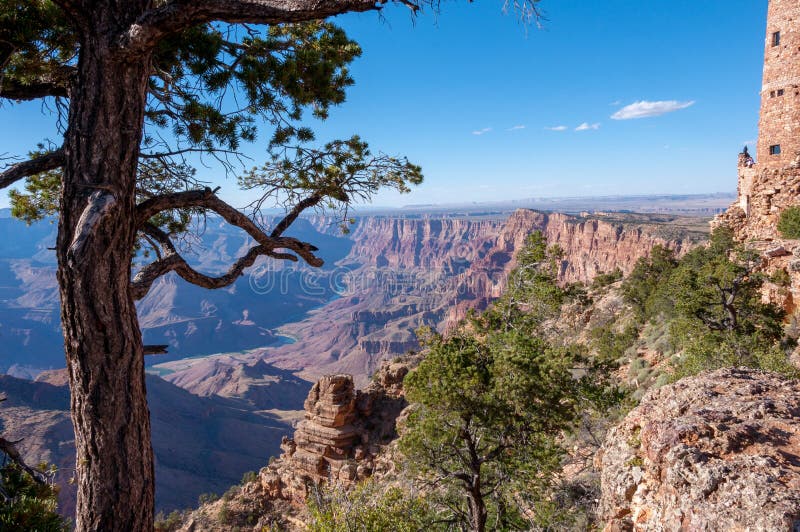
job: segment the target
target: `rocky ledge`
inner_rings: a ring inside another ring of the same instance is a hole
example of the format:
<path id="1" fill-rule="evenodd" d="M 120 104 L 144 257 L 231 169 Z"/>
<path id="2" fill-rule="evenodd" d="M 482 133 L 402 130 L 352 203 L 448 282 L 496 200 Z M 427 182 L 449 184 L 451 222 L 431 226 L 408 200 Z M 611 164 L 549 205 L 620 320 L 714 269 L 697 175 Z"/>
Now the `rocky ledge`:
<path id="1" fill-rule="evenodd" d="M 364 390 L 356 390 L 352 375 L 340 374 L 324 376 L 314 384 L 305 402 L 304 419 L 297 424 L 293 438 L 284 437 L 281 446 L 283 454 L 261 470 L 254 480 L 247 482 L 219 500 L 204 505 L 185 517 L 180 530 L 184 532 L 215 532 L 232 530 L 305 529 L 301 517 L 308 497 L 314 488 L 326 484 L 348 488 L 371 476 L 382 478 L 394 472 L 396 464 L 384 451 L 397 438 L 396 423 L 407 406 L 402 385 L 404 377 L 419 361 L 419 356 L 411 354 L 384 363 Z"/>
<path id="2" fill-rule="evenodd" d="M 800 383 L 774 374 L 745 369 L 724 369 L 690 378 L 649 392 L 638 407 L 631 411 L 621 424 L 610 431 L 603 447 L 596 457 L 598 469 L 602 471 L 601 518 L 607 523 L 605 531 L 640 530 L 800 531 Z"/>

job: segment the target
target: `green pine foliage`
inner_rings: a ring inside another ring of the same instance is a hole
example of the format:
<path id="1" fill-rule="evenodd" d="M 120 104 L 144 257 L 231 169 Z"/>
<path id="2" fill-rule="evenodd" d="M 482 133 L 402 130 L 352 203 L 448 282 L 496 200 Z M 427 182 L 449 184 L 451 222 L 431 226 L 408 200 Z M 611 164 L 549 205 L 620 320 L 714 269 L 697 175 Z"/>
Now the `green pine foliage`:
<path id="1" fill-rule="evenodd" d="M 779 232 L 784 238 L 795 239 L 800 239 L 800 206 L 792 206 L 782 210 L 777 227 Z"/>
<path id="2" fill-rule="evenodd" d="M 383 488 L 369 479 L 350 491 L 335 487 L 326 487 L 316 490 L 309 499 L 308 503 L 310 518 L 307 524 L 309 532 L 349 532 L 353 531 L 374 532 L 392 531 L 397 532 L 417 532 L 423 530 L 447 530 L 446 526 L 441 520 L 439 514 L 424 496 L 407 492 L 398 487 Z"/>
<path id="3" fill-rule="evenodd" d="M 322 197 L 314 207 L 333 209 L 347 221 L 349 201 L 368 200 L 383 186 L 403 192 L 422 181 L 421 169 L 404 159 L 371 152 L 358 136 L 318 145 L 313 131 L 303 124 L 307 111 L 320 120 L 327 118 L 331 108 L 345 102 L 347 90 L 354 84 L 349 65 L 362 54 L 361 49 L 341 28 L 326 20 L 300 23 L 259 26 L 203 24 L 163 39 L 153 55 L 136 187 L 137 203 L 161 194 L 204 188 L 206 184 L 196 177 L 195 165 L 216 162 L 222 171 L 237 175 L 242 188 L 258 190 L 253 207 L 292 206 L 315 193 Z M 62 11 L 49 1 L 0 0 L 0 42 L 11 43 L 16 52 L 3 70 L 3 85 L 24 86 L 46 80 L 65 87 L 65 95 L 79 49 L 79 40 Z M 13 215 L 29 223 L 58 214 L 62 174 L 59 169 L 28 177 L 22 189 L 9 191 Z M 172 237 L 192 230 L 192 221 L 202 217 L 202 209 L 188 208 L 163 212 L 149 221 Z M 245 174 L 239 171 L 245 161 L 242 145 L 260 141 L 266 146 L 270 162 Z M 41 145 L 28 156 L 33 159 L 55 151 L 59 146 Z M 138 246 L 145 250 L 153 246 L 144 237 Z"/>
<path id="4" fill-rule="evenodd" d="M 559 286 L 556 282 L 560 260 L 563 254 L 562 250 L 556 246 L 548 247 L 545 238 L 541 232 L 537 231 L 527 237 L 526 244 L 517 255 L 517 267 L 510 273 L 506 289 L 501 297 L 485 312 L 478 319 L 479 327 L 492 330 L 505 330 L 523 327 L 528 330 L 536 330 L 545 321 L 556 316 L 564 302 L 572 295 L 570 291 Z"/>
<path id="5" fill-rule="evenodd" d="M 731 231 L 723 227 L 715 230 L 708 245 L 696 248 L 677 261 L 669 250 L 659 249 L 654 251 L 650 258 L 640 260 L 633 272 L 623 283 L 623 296 L 634 308 L 642 323 L 662 321 L 667 322 L 670 343 L 677 353 L 674 359 L 675 378 L 728 366 L 746 366 L 796 375 L 797 371 L 788 361 L 787 353 L 796 343 L 786 335 L 783 325 L 785 313 L 775 305 L 762 303 L 760 290 L 767 277 L 758 271 L 759 257 L 734 241 Z"/>
<path id="6" fill-rule="evenodd" d="M 175 532 L 182 526 L 184 518 L 184 514 L 177 510 L 175 510 L 166 515 L 163 512 L 159 512 L 156 516 L 154 526 L 155 532 Z"/>
<path id="7" fill-rule="evenodd" d="M 9 193 L 13 216 L 30 224 L 40 220 L 57 212 L 60 195 L 61 169 L 38 174 L 31 176 L 26 180 L 24 193 L 13 188 Z M 32 158 L 47 154 L 48 151 L 43 144 L 38 146 L 38 150 L 28 155 Z"/>
<path id="8" fill-rule="evenodd" d="M 511 330 L 485 342 L 473 336 L 459 335 L 447 339 L 434 335 L 427 339 L 428 353 L 423 363 L 405 380 L 408 400 L 416 405 L 402 433 L 399 447 L 407 458 L 412 471 L 433 483 L 443 483 L 450 493 L 462 492 L 455 517 L 473 530 L 484 530 L 476 524 L 484 511 L 484 528 L 488 523 L 495 529 L 523 527 L 524 522 L 514 501 L 514 494 L 518 489 L 541 490 L 558 468 L 563 451 L 556 438 L 576 419 L 580 402 L 580 381 L 572 378 L 573 360 L 569 353 L 549 347 L 542 340 Z"/>
<path id="9" fill-rule="evenodd" d="M 603 288 L 611 285 L 619 281 L 623 278 L 623 273 L 620 268 L 616 268 L 616 269 L 609 273 L 600 273 L 596 275 L 592 283 L 592 289 L 598 289 Z"/>
<path id="10" fill-rule="evenodd" d="M 664 299 L 662 291 L 658 289 L 671 274 L 678 264 L 673 251 L 657 244 L 652 250 L 649 257 L 643 258 L 638 261 L 634 269 L 622 285 L 622 292 L 625 299 L 632 306 L 639 317 L 646 318 L 658 314 L 669 303 Z"/>
<path id="11" fill-rule="evenodd" d="M 542 337 L 540 328 L 571 296 L 571 291 L 556 285 L 559 249 L 548 249 L 541 234 L 535 233 L 521 253 L 504 296 L 482 315 L 475 316 L 459 331 L 446 338 L 428 331 L 420 331 L 428 355 L 404 381 L 408 400 L 416 406 L 401 432 L 400 447 L 410 471 L 427 485 L 437 486 L 433 496 L 439 507 L 448 509 L 452 521 L 469 530 L 527 530 L 537 519 L 535 508 L 552 510 L 552 489 L 564 455 L 563 438 L 587 411 L 606 410 L 623 398 L 610 381 L 610 362 L 588 358 L 577 346 L 554 346 Z M 534 511 L 522 512 L 519 495 L 526 497 Z"/>
<path id="12" fill-rule="evenodd" d="M 57 498 L 58 490 L 54 485 L 48 482 L 34 480 L 29 473 L 12 461 L 0 468 L 0 530 L 7 532 L 62 532 L 70 529 L 67 521 L 57 514 Z"/>

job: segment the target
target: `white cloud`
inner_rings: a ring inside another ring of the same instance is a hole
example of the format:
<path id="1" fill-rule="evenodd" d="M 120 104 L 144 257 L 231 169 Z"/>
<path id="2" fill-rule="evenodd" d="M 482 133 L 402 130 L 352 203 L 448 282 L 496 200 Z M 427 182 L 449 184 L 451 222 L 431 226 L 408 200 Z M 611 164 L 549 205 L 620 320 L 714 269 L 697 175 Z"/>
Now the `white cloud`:
<path id="1" fill-rule="evenodd" d="M 695 101 L 680 102 L 676 100 L 668 101 L 639 101 L 624 107 L 610 117 L 615 120 L 626 120 L 660 116 L 672 112 L 687 108 L 693 105 Z"/>
<path id="2" fill-rule="evenodd" d="M 601 124 L 599 123 L 590 124 L 586 122 L 582 123 L 582 124 L 575 128 L 575 131 L 580 131 L 597 130 L 599 129 Z"/>
<path id="3" fill-rule="evenodd" d="M 507 131 L 514 131 L 526 129 L 526 126 L 524 125 L 516 125 L 512 127 L 507 129 Z"/>
<path id="4" fill-rule="evenodd" d="M 489 127 L 478 130 L 474 131 L 473 130 L 472 134 L 478 136 L 491 132 L 493 128 Z"/>
<path id="5" fill-rule="evenodd" d="M 558 125 L 560 126 L 546 127 L 545 128 L 546 130 L 553 131 L 559 131 L 557 132 L 565 131 L 569 129 L 568 127 L 563 125 Z"/>

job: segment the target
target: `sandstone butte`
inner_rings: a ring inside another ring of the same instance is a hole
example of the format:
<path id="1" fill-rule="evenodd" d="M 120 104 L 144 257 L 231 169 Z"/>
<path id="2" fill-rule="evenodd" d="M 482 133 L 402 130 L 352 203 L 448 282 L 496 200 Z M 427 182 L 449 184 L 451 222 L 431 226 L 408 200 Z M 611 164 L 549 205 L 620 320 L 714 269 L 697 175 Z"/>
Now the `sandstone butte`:
<path id="1" fill-rule="evenodd" d="M 412 355 L 384 364 L 366 390 L 356 390 L 352 376 L 339 374 L 323 377 L 313 386 L 305 402 L 305 417 L 297 425 L 293 438 L 284 437 L 281 447 L 283 454 L 261 470 L 255 480 L 244 485 L 236 496 L 201 506 L 185 519 L 180 530 L 184 532 L 223 531 L 231 529 L 216 519 L 224 505 L 231 505 L 237 512 L 257 514 L 260 518 L 251 530 L 272 529 L 276 515 L 282 524 L 298 530 L 304 529 L 303 522 L 291 516 L 305 505 L 313 487 L 327 483 L 349 488 L 370 477 L 385 478 L 393 472 L 397 464 L 388 450 L 397 437 L 396 426 L 407 405 L 401 383 L 409 370 L 419 361 Z"/>

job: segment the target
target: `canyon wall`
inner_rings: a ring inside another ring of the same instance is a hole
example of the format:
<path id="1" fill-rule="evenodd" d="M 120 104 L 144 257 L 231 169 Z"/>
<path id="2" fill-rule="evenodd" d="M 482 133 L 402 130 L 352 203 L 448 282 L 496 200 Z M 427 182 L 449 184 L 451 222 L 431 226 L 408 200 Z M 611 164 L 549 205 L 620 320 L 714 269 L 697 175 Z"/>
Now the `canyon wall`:
<path id="1" fill-rule="evenodd" d="M 428 218 L 366 217 L 358 219 L 352 227 L 350 253 L 336 263 L 336 271 L 327 274 L 338 296 L 323 306 L 309 313 L 305 319 L 279 327 L 277 333 L 295 340 L 292 344 L 255 350 L 238 358 L 246 364 L 261 359 L 312 380 L 327 374 L 347 373 L 353 375 L 357 385 L 364 385 L 383 360 L 403 354 L 418 346 L 415 330 L 422 325 L 446 332 L 472 309 L 482 310 L 503 292 L 508 274 L 515 266 L 515 254 L 533 231 L 542 231 L 549 243 L 560 246 L 565 253 L 559 271 L 559 282 L 590 282 L 599 273 L 620 269 L 629 274 L 639 258 L 646 256 L 655 245 L 666 245 L 680 253 L 704 236 L 705 222 L 700 222 L 701 230 L 697 230 L 698 219 L 682 219 L 672 216 L 609 214 L 577 216 L 518 210 L 507 218 L 453 217 Z M 194 385 L 186 385 L 190 391 L 200 391 L 204 380 L 214 378 L 215 369 L 210 362 L 198 361 L 192 369 Z M 335 231 L 336 225 L 331 219 L 315 218 L 310 221 L 320 231 Z M 166 376 L 169 381 L 188 383 L 181 374 L 184 369 Z"/>
<path id="2" fill-rule="evenodd" d="M 291 431 L 291 424 L 270 411 L 255 411 L 242 404 L 217 396 L 199 397 L 149 374 L 146 381 L 152 428 L 155 459 L 157 509 L 167 511 L 185 508 L 195 504 L 199 494 L 213 492 L 220 493 L 239 480 L 245 472 L 260 468 L 270 456 L 279 454 L 282 435 Z M 42 461 L 56 465 L 58 469 L 55 479 L 59 486 L 59 513 L 72 517 L 75 507 L 76 485 L 72 480 L 75 470 L 74 432 L 70 418 L 66 369 L 42 373 L 37 382 L 0 375 L 0 394 L 8 398 L 0 407 L 0 425 L 4 435 L 20 442 L 17 446 L 27 463 L 36 464 Z M 306 381 L 297 382 L 297 389 L 292 391 L 288 382 L 281 389 L 282 394 L 303 396 L 310 387 Z"/>

